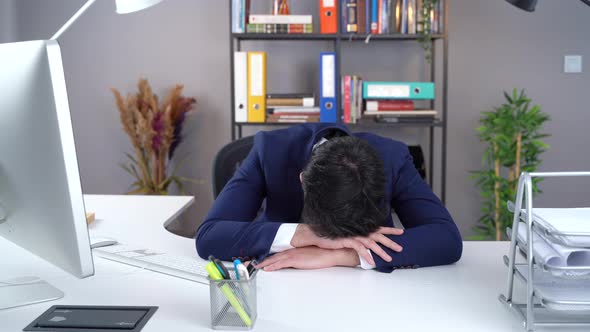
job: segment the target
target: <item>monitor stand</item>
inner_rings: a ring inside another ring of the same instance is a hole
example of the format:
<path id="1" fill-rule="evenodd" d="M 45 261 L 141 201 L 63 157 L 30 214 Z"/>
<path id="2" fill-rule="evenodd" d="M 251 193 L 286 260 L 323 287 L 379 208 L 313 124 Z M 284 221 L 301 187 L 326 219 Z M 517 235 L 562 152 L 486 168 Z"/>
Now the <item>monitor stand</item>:
<path id="1" fill-rule="evenodd" d="M 56 300 L 64 297 L 64 293 L 60 290 L 54 287 L 45 281 L 35 277 L 21 277 L 7 280 L 0 280 L 0 310 L 49 301 Z"/>

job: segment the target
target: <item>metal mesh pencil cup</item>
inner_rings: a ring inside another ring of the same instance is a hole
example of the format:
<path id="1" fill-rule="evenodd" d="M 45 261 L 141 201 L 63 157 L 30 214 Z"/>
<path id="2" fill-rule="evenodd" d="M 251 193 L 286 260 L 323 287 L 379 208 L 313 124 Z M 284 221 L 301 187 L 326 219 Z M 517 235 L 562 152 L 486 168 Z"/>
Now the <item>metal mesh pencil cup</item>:
<path id="1" fill-rule="evenodd" d="M 211 323 L 212 329 L 221 330 L 248 330 L 252 329 L 257 317 L 256 271 L 249 280 L 234 280 L 235 273 L 231 270 L 232 279 L 216 280 L 209 279 L 210 293 Z"/>

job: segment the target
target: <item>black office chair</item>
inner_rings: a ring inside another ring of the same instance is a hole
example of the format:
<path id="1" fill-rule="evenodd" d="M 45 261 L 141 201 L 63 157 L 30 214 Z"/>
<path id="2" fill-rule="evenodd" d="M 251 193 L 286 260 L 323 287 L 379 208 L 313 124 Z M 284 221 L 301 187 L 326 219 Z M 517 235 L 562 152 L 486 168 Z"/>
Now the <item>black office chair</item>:
<path id="1" fill-rule="evenodd" d="M 213 163 L 212 185 L 214 200 L 219 195 L 226 183 L 230 180 L 241 163 L 247 156 L 253 145 L 253 136 L 248 136 L 226 144 L 219 152 L 218 152 Z M 409 146 L 409 151 L 413 158 L 414 164 L 422 178 L 426 179 L 426 171 L 423 152 L 419 145 L 417 146 Z"/>
<path id="2" fill-rule="evenodd" d="M 246 158 L 252 147 L 254 142 L 254 136 L 248 136 L 229 143 L 222 148 L 217 154 L 213 163 L 212 185 L 214 200 L 218 196 L 227 182 L 231 179 L 243 160 Z"/>
<path id="3" fill-rule="evenodd" d="M 413 162 L 418 172 L 423 179 L 426 180 L 426 169 L 424 155 L 422 149 L 420 145 L 410 145 L 412 146 L 408 146 L 410 155 L 412 156 L 413 160 Z"/>

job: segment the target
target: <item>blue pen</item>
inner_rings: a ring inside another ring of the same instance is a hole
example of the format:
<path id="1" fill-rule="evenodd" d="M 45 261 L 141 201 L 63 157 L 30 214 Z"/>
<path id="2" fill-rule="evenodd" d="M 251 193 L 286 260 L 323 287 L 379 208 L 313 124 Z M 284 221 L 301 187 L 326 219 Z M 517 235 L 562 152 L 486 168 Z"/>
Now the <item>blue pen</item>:
<path id="1" fill-rule="evenodd" d="M 237 260 L 234 260 L 234 267 L 236 275 L 236 279 L 238 280 L 242 279 L 247 280 L 251 279 L 248 271 L 244 264 L 239 259 L 235 259 Z"/>
<path id="2" fill-rule="evenodd" d="M 242 264 L 240 260 L 239 259 L 235 259 L 233 263 L 234 264 L 234 268 L 237 281 L 238 280 L 240 280 L 240 272 L 238 268 L 239 265 Z"/>
<path id="3" fill-rule="evenodd" d="M 248 301 L 250 297 L 250 288 L 247 281 L 250 280 L 250 277 L 247 269 L 240 259 L 235 259 L 233 263 L 235 271 L 236 279 L 239 280 L 243 280 L 237 286 L 240 293 L 243 296 L 244 302 L 247 307 L 248 312 L 251 312 Z"/>

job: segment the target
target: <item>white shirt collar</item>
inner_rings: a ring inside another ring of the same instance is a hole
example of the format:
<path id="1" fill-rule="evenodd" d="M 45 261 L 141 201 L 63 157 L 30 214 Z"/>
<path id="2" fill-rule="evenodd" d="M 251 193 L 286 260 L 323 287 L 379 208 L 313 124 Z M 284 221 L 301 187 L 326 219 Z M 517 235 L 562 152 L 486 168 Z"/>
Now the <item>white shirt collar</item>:
<path id="1" fill-rule="evenodd" d="M 312 150 L 312 151 L 316 149 L 316 148 L 329 140 L 324 137 L 323 136 L 320 140 L 320 141 L 313 145 Z"/>

